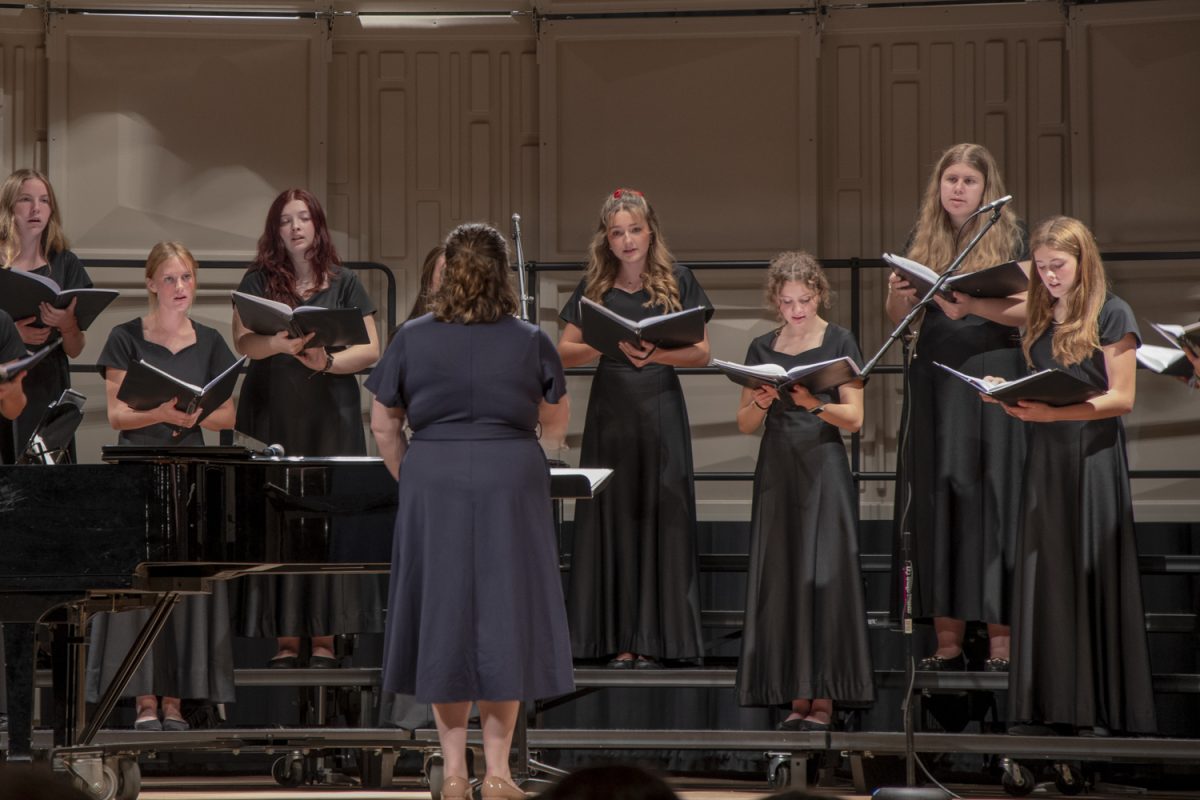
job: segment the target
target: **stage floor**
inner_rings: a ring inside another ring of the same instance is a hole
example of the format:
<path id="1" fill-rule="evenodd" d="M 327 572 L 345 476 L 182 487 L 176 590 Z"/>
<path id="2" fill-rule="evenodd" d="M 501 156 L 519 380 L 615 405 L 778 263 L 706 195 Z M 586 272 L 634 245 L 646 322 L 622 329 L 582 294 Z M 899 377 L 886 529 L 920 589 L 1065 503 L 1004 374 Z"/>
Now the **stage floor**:
<path id="1" fill-rule="evenodd" d="M 314 800 L 427 800 L 431 793 L 416 786 L 402 786 L 384 791 L 329 787 L 281 788 L 266 778 L 154 778 L 146 777 L 139 800 L 295 800 L 299 798 Z M 771 793 L 762 783 L 689 779 L 678 779 L 670 781 L 682 800 L 750 800 L 764 797 Z M 966 800 L 977 798 L 1008 798 L 1001 787 L 959 786 L 951 784 L 950 788 Z M 1089 792 L 1075 796 L 1081 800 L 1128 800 L 1131 791 L 1124 787 L 1114 787 L 1106 791 Z M 809 791 L 816 798 L 841 798 L 866 800 L 870 796 L 853 794 L 851 789 L 816 788 Z M 1197 792 L 1139 792 L 1135 795 L 1142 800 L 1180 800 L 1197 797 Z M 1063 797 L 1052 786 L 1035 791 L 1032 797 Z"/>

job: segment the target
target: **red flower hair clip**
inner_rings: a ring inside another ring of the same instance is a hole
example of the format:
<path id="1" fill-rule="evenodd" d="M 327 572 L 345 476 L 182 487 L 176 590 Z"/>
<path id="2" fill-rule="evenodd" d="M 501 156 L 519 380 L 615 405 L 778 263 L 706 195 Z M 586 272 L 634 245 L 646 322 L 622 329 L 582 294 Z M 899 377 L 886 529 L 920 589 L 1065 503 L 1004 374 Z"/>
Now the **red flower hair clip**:
<path id="1" fill-rule="evenodd" d="M 619 199 L 626 192 L 628 192 L 639 197 L 644 197 L 643 192 L 636 190 L 632 190 L 618 189 L 613 192 L 613 199 Z"/>

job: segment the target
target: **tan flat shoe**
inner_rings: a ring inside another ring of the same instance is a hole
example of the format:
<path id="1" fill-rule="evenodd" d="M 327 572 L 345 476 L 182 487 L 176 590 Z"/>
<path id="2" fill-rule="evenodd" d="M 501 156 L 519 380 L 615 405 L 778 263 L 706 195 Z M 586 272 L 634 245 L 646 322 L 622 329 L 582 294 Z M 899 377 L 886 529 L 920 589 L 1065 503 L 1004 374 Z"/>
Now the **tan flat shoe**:
<path id="1" fill-rule="evenodd" d="M 529 796 L 509 780 L 498 776 L 486 776 L 482 785 L 482 800 L 522 800 Z"/>
<path id="2" fill-rule="evenodd" d="M 469 779 L 451 776 L 444 779 L 441 794 L 442 800 L 471 800 L 473 796 L 472 788 Z"/>

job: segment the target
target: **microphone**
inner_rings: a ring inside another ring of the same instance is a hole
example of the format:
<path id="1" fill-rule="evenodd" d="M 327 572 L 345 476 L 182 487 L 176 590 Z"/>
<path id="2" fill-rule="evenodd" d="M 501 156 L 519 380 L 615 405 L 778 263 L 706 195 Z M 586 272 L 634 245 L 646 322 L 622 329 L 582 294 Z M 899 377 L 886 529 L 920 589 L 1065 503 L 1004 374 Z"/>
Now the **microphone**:
<path id="1" fill-rule="evenodd" d="M 514 240 L 519 240 L 521 235 L 520 230 L 520 224 L 521 218 L 519 213 L 513 213 L 511 219 L 511 235 Z"/>
<path id="2" fill-rule="evenodd" d="M 975 213 L 976 215 L 988 212 L 1001 207 L 1012 201 L 1012 195 L 1006 195 L 995 200 L 980 207 Z"/>

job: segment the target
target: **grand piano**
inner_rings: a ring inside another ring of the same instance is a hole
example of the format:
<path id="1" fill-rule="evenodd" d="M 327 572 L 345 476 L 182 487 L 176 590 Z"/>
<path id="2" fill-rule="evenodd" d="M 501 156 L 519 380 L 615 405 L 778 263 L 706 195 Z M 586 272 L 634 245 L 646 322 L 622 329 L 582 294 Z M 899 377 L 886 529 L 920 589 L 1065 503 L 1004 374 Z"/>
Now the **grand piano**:
<path id="1" fill-rule="evenodd" d="M 237 447 L 169 448 L 106 447 L 103 455 L 108 464 L 0 467 L 0 621 L 4 627 L 8 713 L 8 760 L 31 760 L 33 676 L 37 624 L 51 628 L 54 747 L 85 746 L 92 741 L 182 594 L 208 591 L 211 581 L 265 573 L 364 573 L 388 571 L 396 488 L 379 458 L 288 458 Z M 81 695 L 84 629 L 91 613 L 149 606 L 154 610 L 116 678 L 88 720 Z M 611 471 L 554 469 L 551 493 L 556 497 L 589 497 Z"/>

